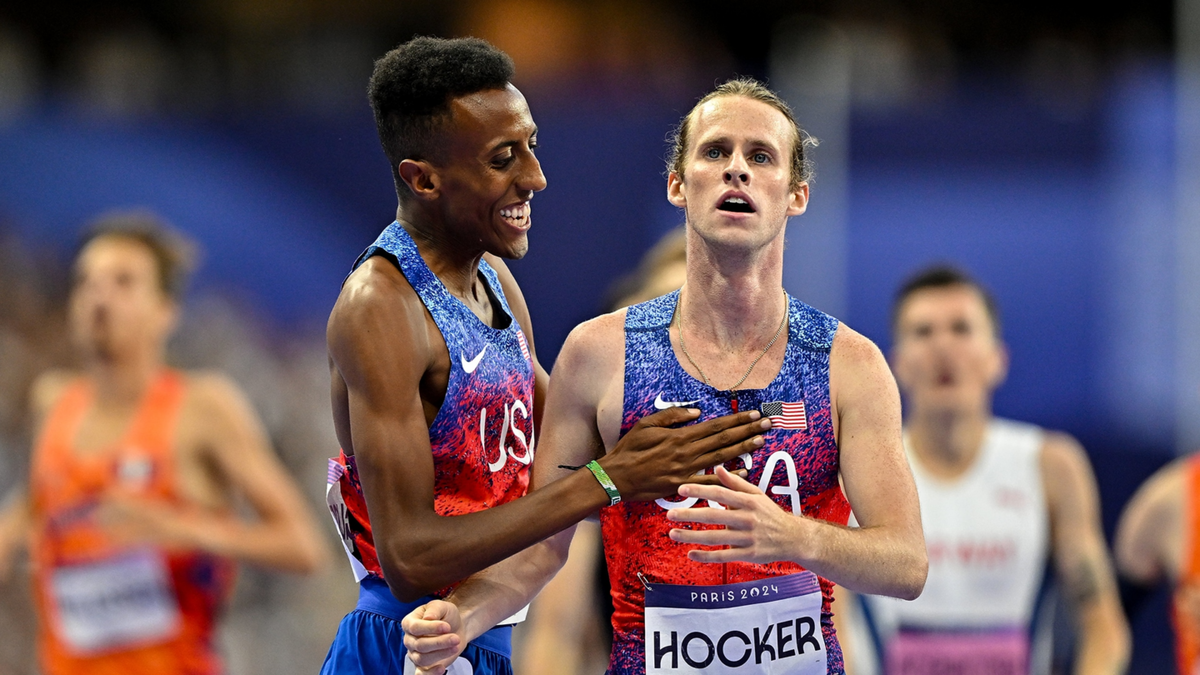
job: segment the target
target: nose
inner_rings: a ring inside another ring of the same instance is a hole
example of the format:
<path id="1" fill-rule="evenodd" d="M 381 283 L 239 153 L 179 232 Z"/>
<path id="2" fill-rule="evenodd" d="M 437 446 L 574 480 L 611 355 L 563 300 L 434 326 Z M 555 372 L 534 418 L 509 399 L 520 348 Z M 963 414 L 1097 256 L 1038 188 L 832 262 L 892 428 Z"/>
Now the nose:
<path id="1" fill-rule="evenodd" d="M 747 163 L 740 153 L 735 152 L 730 155 L 729 163 L 724 172 L 724 179 L 726 183 L 747 185 L 750 181 L 750 176 Z"/>
<path id="2" fill-rule="evenodd" d="M 536 156 L 530 155 L 526 168 L 520 177 L 517 184 L 517 188 L 522 191 L 531 192 L 537 192 L 545 189 L 547 185 L 547 181 L 538 161 Z"/>

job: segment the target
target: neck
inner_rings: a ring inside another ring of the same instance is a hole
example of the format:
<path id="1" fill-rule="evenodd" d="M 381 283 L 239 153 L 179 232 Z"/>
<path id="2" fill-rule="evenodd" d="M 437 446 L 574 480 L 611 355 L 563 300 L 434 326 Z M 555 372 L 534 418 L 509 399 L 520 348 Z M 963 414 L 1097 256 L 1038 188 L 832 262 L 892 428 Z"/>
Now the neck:
<path id="1" fill-rule="evenodd" d="M 911 448 L 923 466 L 933 475 L 944 478 L 954 478 L 966 472 L 973 464 L 979 455 L 991 415 L 988 409 L 972 411 L 951 411 L 923 412 L 916 409 L 906 425 Z"/>
<path id="2" fill-rule="evenodd" d="M 135 403 L 139 401 L 153 379 L 165 365 L 161 351 L 123 358 L 94 358 L 88 366 L 87 371 L 95 389 L 96 400 L 101 405 L 123 406 Z"/>
<path id="3" fill-rule="evenodd" d="M 759 348 L 775 333 L 787 310 L 782 287 L 782 236 L 763 249 L 752 251 L 721 251 L 704 242 L 690 228 L 687 234 L 687 270 L 679 310 L 685 318 L 689 337 L 694 334 L 697 340 L 707 342 L 723 350 L 739 352 Z"/>
<path id="4" fill-rule="evenodd" d="M 451 293 L 464 299 L 473 291 L 483 250 L 478 242 L 454 241 L 447 233 L 448 229 L 417 213 L 413 213 L 401 206 L 396 219 L 414 239 L 423 258 L 430 269 L 442 282 Z"/>

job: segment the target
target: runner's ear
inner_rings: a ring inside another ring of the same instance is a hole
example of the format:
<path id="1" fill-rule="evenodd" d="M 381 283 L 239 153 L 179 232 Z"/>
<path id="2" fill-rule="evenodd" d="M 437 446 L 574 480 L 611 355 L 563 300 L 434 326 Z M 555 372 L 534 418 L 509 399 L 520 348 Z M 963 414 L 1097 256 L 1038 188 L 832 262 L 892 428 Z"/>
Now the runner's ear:
<path id="1" fill-rule="evenodd" d="M 400 178 L 412 195 L 418 199 L 426 200 L 435 199 L 440 193 L 440 178 L 431 164 L 424 160 L 405 159 L 398 165 L 398 171 Z"/>

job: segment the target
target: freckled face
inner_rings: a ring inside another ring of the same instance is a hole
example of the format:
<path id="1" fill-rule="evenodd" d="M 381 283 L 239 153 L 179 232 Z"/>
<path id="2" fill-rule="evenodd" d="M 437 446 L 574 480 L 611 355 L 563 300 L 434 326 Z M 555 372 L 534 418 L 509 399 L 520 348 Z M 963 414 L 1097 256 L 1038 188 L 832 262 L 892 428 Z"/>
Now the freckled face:
<path id="1" fill-rule="evenodd" d="M 546 180 L 534 152 L 537 145 L 537 131 L 524 96 L 510 84 L 506 88 L 476 92 L 452 100 L 450 121 L 445 136 L 447 144 L 446 151 L 435 167 L 440 180 L 439 192 L 440 207 L 451 236 L 460 241 L 482 244 L 483 250 L 503 258 L 520 259 L 528 250 L 527 234 L 531 224 L 530 201 L 534 193 L 546 188 Z"/>
<path id="2" fill-rule="evenodd" d="M 685 211 L 689 225 L 706 241 L 744 248 L 760 248 L 781 235 L 788 217 L 803 213 L 807 205 L 808 185 L 791 186 L 791 150 L 795 131 L 782 112 L 764 102 L 740 96 L 721 96 L 706 103 L 696 110 L 691 122 L 689 146 L 686 150 L 683 176 L 673 173 L 668 178 L 668 200 Z"/>
<path id="3" fill-rule="evenodd" d="M 991 393 L 1005 378 L 1008 358 L 997 336 L 982 297 L 976 289 L 964 284 L 944 287 L 919 290 L 905 300 L 899 311 L 892 360 L 898 383 L 914 409 L 930 411 L 964 411 L 984 409 L 990 406 Z"/>

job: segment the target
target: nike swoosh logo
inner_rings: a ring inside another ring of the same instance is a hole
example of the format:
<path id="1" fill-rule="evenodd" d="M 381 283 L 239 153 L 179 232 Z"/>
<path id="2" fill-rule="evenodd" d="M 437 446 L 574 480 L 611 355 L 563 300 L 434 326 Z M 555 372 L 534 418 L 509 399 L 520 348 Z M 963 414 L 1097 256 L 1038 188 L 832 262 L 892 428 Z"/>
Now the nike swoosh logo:
<path id="1" fill-rule="evenodd" d="M 699 400 L 687 401 L 663 401 L 661 393 L 660 393 L 653 402 L 654 407 L 659 410 L 663 410 L 674 407 L 682 407 L 694 404 Z"/>
<path id="2" fill-rule="evenodd" d="M 463 369 L 467 374 L 471 374 L 476 370 L 482 359 L 486 350 L 486 343 L 477 356 L 468 361 L 460 351 L 460 359 Z"/>

